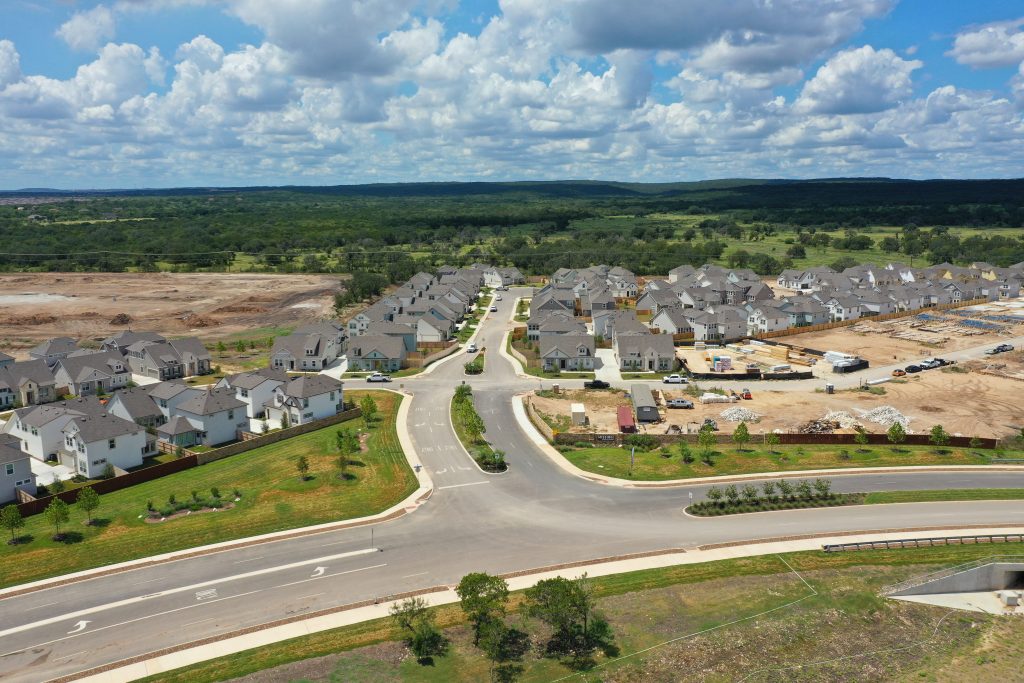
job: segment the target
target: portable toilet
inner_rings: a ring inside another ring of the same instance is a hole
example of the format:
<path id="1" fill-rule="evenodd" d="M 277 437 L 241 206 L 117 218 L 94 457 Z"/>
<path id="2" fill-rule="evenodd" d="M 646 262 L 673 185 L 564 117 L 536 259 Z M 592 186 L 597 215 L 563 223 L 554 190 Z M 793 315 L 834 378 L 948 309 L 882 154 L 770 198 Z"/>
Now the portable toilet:
<path id="1" fill-rule="evenodd" d="M 586 423 L 586 411 L 583 403 L 571 403 L 571 421 L 573 426 L 584 426 Z"/>

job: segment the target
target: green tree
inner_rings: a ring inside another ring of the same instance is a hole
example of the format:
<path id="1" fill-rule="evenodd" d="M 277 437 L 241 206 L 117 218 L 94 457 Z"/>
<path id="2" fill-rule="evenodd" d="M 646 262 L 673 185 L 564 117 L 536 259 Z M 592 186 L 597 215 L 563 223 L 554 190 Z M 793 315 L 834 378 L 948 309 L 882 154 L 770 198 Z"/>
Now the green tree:
<path id="1" fill-rule="evenodd" d="M 46 519 L 55 529 L 55 538 L 60 536 L 60 531 L 61 525 L 66 524 L 70 518 L 69 506 L 61 498 L 54 498 L 44 511 L 44 515 Z"/>
<path id="2" fill-rule="evenodd" d="M 66 489 L 66 485 L 64 481 L 59 479 L 55 479 L 51 483 L 47 485 L 47 489 L 50 494 L 58 494 L 62 492 Z"/>
<path id="3" fill-rule="evenodd" d="M 455 398 L 456 402 L 460 402 L 468 400 L 472 394 L 472 390 L 469 384 L 461 384 L 456 386 L 454 399 Z"/>
<path id="4" fill-rule="evenodd" d="M 375 419 L 378 409 L 377 403 L 372 396 L 366 394 L 360 401 L 360 408 L 364 419 L 367 425 L 370 425 Z"/>
<path id="5" fill-rule="evenodd" d="M 775 493 L 777 488 L 775 482 L 769 480 L 762 483 L 762 490 L 766 499 L 770 501 L 774 499 Z"/>
<path id="6" fill-rule="evenodd" d="M 720 504 L 724 494 L 721 489 L 716 486 L 711 486 L 706 493 L 707 499 L 716 505 Z"/>
<path id="7" fill-rule="evenodd" d="M 777 487 L 782 498 L 785 499 L 792 495 L 793 491 L 793 486 L 788 480 L 784 479 L 780 479 L 777 483 Z"/>
<path id="8" fill-rule="evenodd" d="M 296 468 L 300 474 L 300 478 L 304 481 L 308 479 L 308 473 L 310 468 L 308 460 L 305 455 L 300 455 L 296 462 Z"/>
<path id="9" fill-rule="evenodd" d="M 412 597 L 391 606 L 390 613 L 394 621 L 402 630 L 407 632 L 406 642 L 420 663 L 428 663 L 436 656 L 443 656 L 448 650 L 449 642 L 437 628 L 428 610 L 426 601 L 422 598 Z"/>
<path id="10" fill-rule="evenodd" d="M 717 440 L 715 434 L 708 426 L 703 426 L 698 435 L 698 444 L 701 448 L 704 462 L 709 465 L 713 464 L 711 459 L 714 448 L 717 444 Z"/>
<path id="11" fill-rule="evenodd" d="M 485 623 L 480 636 L 478 645 L 491 662 L 491 678 L 494 683 L 514 683 L 522 674 L 525 668 L 519 663 L 530 647 L 529 635 L 522 630 L 510 627 L 500 620 L 492 620 Z"/>
<path id="12" fill-rule="evenodd" d="M 780 438 L 777 433 L 771 432 L 765 433 L 764 442 L 769 448 L 769 451 L 773 454 L 777 452 L 775 449 L 780 443 Z"/>
<path id="13" fill-rule="evenodd" d="M 906 439 L 906 433 L 905 429 L 901 423 L 895 420 L 887 431 L 887 438 L 889 442 L 895 446 L 903 443 Z"/>
<path id="14" fill-rule="evenodd" d="M 347 470 L 351 456 L 360 451 L 361 447 L 358 436 L 351 429 L 340 429 L 336 431 L 336 446 L 339 453 L 337 464 L 339 471 L 339 476 L 344 480 L 347 476 Z"/>
<path id="15" fill-rule="evenodd" d="M 745 445 L 750 442 L 750 435 L 746 423 L 741 421 L 734 430 L 732 437 L 733 442 L 742 450 Z"/>
<path id="16" fill-rule="evenodd" d="M 741 494 L 745 502 L 749 504 L 755 503 L 759 497 L 757 488 L 754 485 L 748 484 L 741 489 Z"/>
<path id="17" fill-rule="evenodd" d="M 693 458 L 692 451 L 687 441 L 680 441 L 678 447 L 679 452 L 682 460 L 684 464 L 689 464 L 693 462 Z"/>
<path id="18" fill-rule="evenodd" d="M 226 352 L 227 348 L 223 341 L 218 341 L 216 347 L 217 352 L 222 353 Z"/>
<path id="19" fill-rule="evenodd" d="M 586 666 L 595 648 L 600 647 L 606 652 L 614 651 L 613 636 L 606 620 L 594 612 L 593 592 L 585 574 L 580 578 L 572 580 L 561 577 L 541 580 L 534 586 L 526 590 L 527 610 L 530 615 L 548 624 L 554 632 L 547 645 L 547 651 L 570 655 L 577 666 Z"/>
<path id="20" fill-rule="evenodd" d="M 12 504 L 6 506 L 0 510 L 0 526 L 11 532 L 11 543 L 14 543 L 16 536 L 16 531 L 24 526 L 25 522 L 17 505 Z"/>
<path id="21" fill-rule="evenodd" d="M 76 504 L 77 507 L 87 515 L 87 524 L 92 525 L 92 513 L 99 507 L 101 502 L 99 494 L 91 487 L 84 487 L 78 493 Z"/>
<path id="22" fill-rule="evenodd" d="M 812 496 L 812 487 L 811 483 L 806 480 L 800 480 L 796 486 L 796 491 L 801 498 L 810 499 Z"/>
<path id="23" fill-rule="evenodd" d="M 831 495 L 831 481 L 827 479 L 819 478 L 814 481 L 814 489 L 817 496 L 823 499 L 828 499 Z"/>
<path id="24" fill-rule="evenodd" d="M 863 428 L 857 428 L 854 437 L 854 441 L 862 448 L 858 448 L 858 452 L 863 452 L 864 450 L 863 446 L 867 445 L 869 441 L 867 433 Z"/>
<path id="25" fill-rule="evenodd" d="M 950 442 L 950 435 L 946 431 L 942 425 L 934 425 L 930 431 L 928 440 L 940 450 Z"/>
<path id="26" fill-rule="evenodd" d="M 461 579 L 455 590 L 460 599 L 460 606 L 474 627 L 474 645 L 479 644 L 482 630 L 485 624 L 491 621 L 501 619 L 505 613 L 509 596 L 508 584 L 504 579 L 481 572 L 475 572 L 466 575 Z"/>
<path id="27" fill-rule="evenodd" d="M 735 484 L 726 485 L 723 490 L 724 495 L 730 505 L 736 505 L 741 497 L 738 489 Z"/>

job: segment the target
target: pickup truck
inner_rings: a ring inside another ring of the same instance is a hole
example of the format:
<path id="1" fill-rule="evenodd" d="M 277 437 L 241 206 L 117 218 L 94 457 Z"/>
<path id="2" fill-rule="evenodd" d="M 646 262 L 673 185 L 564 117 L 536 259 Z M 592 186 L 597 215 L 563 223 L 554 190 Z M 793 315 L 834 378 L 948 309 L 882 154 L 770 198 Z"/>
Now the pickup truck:
<path id="1" fill-rule="evenodd" d="M 686 399 L 678 398 L 673 399 L 666 400 L 666 407 L 669 408 L 692 409 L 694 406 L 693 402 Z"/>
<path id="2" fill-rule="evenodd" d="M 663 383 L 672 384 L 684 384 L 688 383 L 688 379 L 678 374 L 674 374 L 666 376 L 662 379 Z"/>
<path id="3" fill-rule="evenodd" d="M 596 380 L 589 380 L 584 382 L 584 389 L 607 389 L 611 386 L 608 382 L 600 380 L 594 379 Z"/>
<path id="4" fill-rule="evenodd" d="M 366 382 L 390 382 L 392 381 L 391 377 L 379 372 L 375 372 L 371 374 L 366 378 Z"/>

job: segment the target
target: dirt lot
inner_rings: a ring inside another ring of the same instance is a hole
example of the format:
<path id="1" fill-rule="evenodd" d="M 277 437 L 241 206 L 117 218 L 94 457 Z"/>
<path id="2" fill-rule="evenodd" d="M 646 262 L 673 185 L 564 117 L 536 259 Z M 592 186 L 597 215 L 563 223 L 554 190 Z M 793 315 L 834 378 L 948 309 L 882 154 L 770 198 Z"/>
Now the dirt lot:
<path id="1" fill-rule="evenodd" d="M 253 329 L 296 326 L 330 314 L 339 279 L 335 276 L 305 275 L 125 273 L 109 274 L 85 273 L 25 273 L 0 275 L 0 349 L 19 358 L 25 357 L 27 350 L 42 340 L 58 336 L 99 340 L 122 329 L 153 330 L 169 336 L 195 335 L 205 339 L 217 339 Z"/>
<path id="2" fill-rule="evenodd" d="M 1022 381 L 973 372 L 963 373 L 931 370 L 900 382 L 881 385 L 884 395 L 855 390 L 841 391 L 833 395 L 809 391 L 766 391 L 752 384 L 753 399 L 730 404 L 701 404 L 682 390 L 669 390 L 663 393 L 668 398 L 683 397 L 694 401 L 695 409 L 661 409 L 664 422 L 640 428 L 653 433 L 664 433 L 669 425 L 674 424 L 684 428 L 691 422 L 695 430 L 706 416 L 715 419 L 723 432 L 731 432 L 737 423 L 722 419 L 721 412 L 735 405 L 761 414 L 760 421 L 750 425 L 752 434 L 773 431 L 793 432 L 809 420 L 823 417 L 826 411 L 843 411 L 856 418 L 879 406 L 892 406 L 909 419 L 908 432 L 925 433 L 935 424 L 942 424 L 949 433 L 983 437 L 1002 437 L 1017 433 L 1024 422 L 1024 404 L 1017 398 L 1024 389 Z M 570 398 L 536 398 L 536 405 L 548 415 L 570 417 L 570 403 L 580 401 L 580 394 L 588 394 L 582 401 L 587 407 L 588 417 L 599 432 L 616 430 L 615 405 L 628 404 L 626 397 L 596 401 L 589 396 L 609 396 L 608 392 L 570 392 Z M 862 424 L 868 432 L 883 433 L 888 427 L 861 419 Z M 701 382 L 705 389 L 713 386 L 713 382 Z M 836 430 L 852 434 L 853 428 Z M 588 429 L 573 428 L 580 433 Z"/>

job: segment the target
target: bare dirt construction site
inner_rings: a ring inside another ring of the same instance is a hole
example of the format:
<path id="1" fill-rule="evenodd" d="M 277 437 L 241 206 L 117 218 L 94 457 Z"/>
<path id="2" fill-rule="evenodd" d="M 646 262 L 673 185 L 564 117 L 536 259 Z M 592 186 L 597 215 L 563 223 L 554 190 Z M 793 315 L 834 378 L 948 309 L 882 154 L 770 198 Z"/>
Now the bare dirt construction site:
<path id="1" fill-rule="evenodd" d="M 831 419 L 839 424 L 829 431 L 836 433 L 854 433 L 856 423 L 871 433 L 884 433 L 891 424 L 889 406 L 905 419 L 909 433 L 927 433 L 935 424 L 941 424 L 949 433 L 983 437 L 1008 437 L 1016 434 L 1024 423 L 1024 403 L 1015 398 L 1024 387 L 1020 380 L 975 372 L 932 370 L 910 377 L 886 383 L 869 391 L 850 389 L 829 395 L 811 388 L 785 391 L 771 390 L 771 383 L 751 382 L 752 400 L 702 404 L 699 399 L 681 389 L 655 388 L 656 398 L 686 398 L 694 403 L 693 409 L 669 409 L 660 405 L 662 422 L 639 426 L 641 431 L 661 435 L 674 425 L 685 431 L 696 432 L 705 418 L 715 419 L 722 433 L 730 433 L 741 420 L 725 417 L 737 408 L 756 413 L 756 418 L 746 420 L 751 432 L 757 434 L 772 431 L 792 433 L 805 429 L 810 421 L 822 420 L 831 412 Z M 558 431 L 613 433 L 617 430 L 615 406 L 631 404 L 625 392 L 568 391 L 557 397 L 549 394 L 531 397 L 535 406 Z M 571 427 L 571 403 L 584 403 L 589 424 L 582 427 Z M 698 382 L 701 394 L 714 388 L 714 382 Z"/>
<path id="2" fill-rule="evenodd" d="M 0 349 L 22 359 L 29 348 L 48 338 L 65 336 L 80 340 L 100 340 L 122 329 L 152 330 L 170 337 L 194 335 L 204 339 L 217 339 L 260 328 L 294 327 L 332 314 L 333 296 L 339 289 L 339 276 L 294 274 L 278 275 L 214 273 L 20 273 L 0 276 Z"/>

